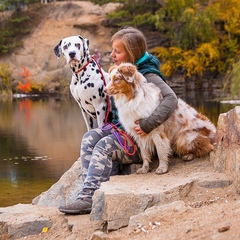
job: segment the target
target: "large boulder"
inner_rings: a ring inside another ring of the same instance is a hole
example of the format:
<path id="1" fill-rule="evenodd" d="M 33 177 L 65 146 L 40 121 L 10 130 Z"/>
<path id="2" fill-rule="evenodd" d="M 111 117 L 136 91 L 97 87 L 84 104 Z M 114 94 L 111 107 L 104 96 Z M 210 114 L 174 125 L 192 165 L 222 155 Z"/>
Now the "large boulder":
<path id="1" fill-rule="evenodd" d="M 67 204 L 73 202 L 76 198 L 79 191 L 82 187 L 81 166 L 81 161 L 77 160 L 68 171 L 63 174 L 59 181 L 55 183 L 52 187 L 38 196 L 32 200 L 32 203 L 39 206 L 59 206 Z"/>
<path id="2" fill-rule="evenodd" d="M 217 130 L 217 140 L 216 145 L 214 150 L 211 154 L 210 159 L 213 163 L 214 167 L 217 171 L 229 174 L 233 179 L 237 192 L 240 193 L 240 106 L 238 106 L 226 113 L 220 114 L 218 119 Z"/>

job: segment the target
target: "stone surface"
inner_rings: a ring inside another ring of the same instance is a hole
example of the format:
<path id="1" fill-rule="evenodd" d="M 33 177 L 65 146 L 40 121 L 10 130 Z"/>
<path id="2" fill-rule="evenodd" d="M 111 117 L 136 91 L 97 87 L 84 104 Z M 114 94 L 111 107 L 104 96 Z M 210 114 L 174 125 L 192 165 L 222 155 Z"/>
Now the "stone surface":
<path id="1" fill-rule="evenodd" d="M 109 181 L 102 184 L 99 190 L 95 191 L 93 209 L 90 215 L 64 215 L 58 211 L 56 202 L 63 202 L 71 198 L 80 187 L 79 182 L 79 174 L 80 160 L 76 162 L 49 190 L 43 193 L 33 201 L 38 205 L 26 204 L 20 204 L 0 209 L 0 239 L 44 239 L 48 240 L 65 238 L 69 240 L 81 239 L 124 240 L 139 239 L 143 240 L 164 239 L 178 239 L 179 233 L 182 239 L 189 239 L 189 236 L 196 239 L 220 239 L 218 229 L 224 229 L 230 226 L 230 229 L 224 232 L 225 239 L 238 239 L 237 231 L 240 220 L 240 203 L 230 177 L 223 173 L 215 172 L 213 165 L 208 158 L 196 159 L 190 162 L 184 162 L 177 158 L 171 158 L 169 173 L 162 175 L 155 175 L 153 163 L 151 173 L 143 175 L 134 174 L 121 176 L 112 176 Z"/>
<path id="2" fill-rule="evenodd" d="M 211 158 L 210 158 L 213 163 L 216 170 L 220 172 L 224 172 L 228 174 L 233 177 L 233 180 L 236 187 L 238 193 L 240 193 L 240 106 L 238 106 L 226 113 L 220 114 L 218 121 L 217 133 L 217 142 L 214 150 L 211 154 Z"/>
<path id="3" fill-rule="evenodd" d="M 187 208 L 184 201 L 175 201 L 168 204 L 165 204 L 161 206 L 154 206 L 148 209 L 144 212 L 137 215 L 134 215 L 130 218 L 128 226 L 128 231 L 130 235 L 135 232 L 139 229 L 144 232 L 144 230 L 152 229 L 152 230 L 156 227 L 158 227 L 162 224 L 158 221 L 159 219 L 159 215 L 165 215 L 165 214 L 170 212 L 171 211 L 176 213 L 177 212 L 186 212 Z"/>
<path id="4" fill-rule="evenodd" d="M 0 240 L 2 235 L 7 234 L 8 238 L 6 239 L 16 239 L 27 236 L 41 233 L 44 228 L 50 229 L 52 225 L 51 219 L 42 215 L 41 209 L 35 206 L 28 204 L 19 204 L 12 207 L 0 208 L 0 235 Z M 56 214 L 56 210 L 51 209 L 51 214 Z M 44 211 L 48 211 L 48 209 L 44 207 Z"/>
<path id="5" fill-rule="evenodd" d="M 50 189 L 44 192 L 35 198 L 33 199 L 32 203 L 36 205 L 43 206 L 54 206 L 58 207 L 65 204 L 72 203 L 76 198 L 78 193 L 81 188 L 82 184 L 81 173 L 81 164 L 80 160 L 77 160 L 68 171 L 65 172 L 59 180 L 59 181 L 54 184 Z"/>
<path id="6" fill-rule="evenodd" d="M 107 231 L 115 230 L 128 225 L 129 220 L 131 216 L 144 212 L 148 207 L 159 205 L 178 200 L 187 195 L 190 190 L 193 183 L 193 179 L 178 179 L 178 181 L 164 188 L 164 184 L 160 180 L 153 183 L 151 178 L 146 175 L 141 176 L 144 184 L 135 185 L 139 178 L 139 175 L 135 174 L 134 175 L 131 182 L 126 181 L 126 176 L 116 176 L 109 185 L 109 182 L 103 183 L 100 189 L 94 195 L 94 199 L 93 210 L 91 214 L 91 219 L 96 220 L 101 220 L 107 223 Z"/>

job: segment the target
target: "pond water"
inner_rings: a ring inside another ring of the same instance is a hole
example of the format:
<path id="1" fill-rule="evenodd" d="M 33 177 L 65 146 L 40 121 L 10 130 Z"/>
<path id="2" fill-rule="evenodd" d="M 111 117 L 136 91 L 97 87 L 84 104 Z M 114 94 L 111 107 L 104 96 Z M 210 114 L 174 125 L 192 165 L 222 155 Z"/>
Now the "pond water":
<path id="1" fill-rule="evenodd" d="M 30 203 L 32 199 L 47 189 L 59 179 L 64 172 L 70 168 L 74 161 L 76 161 L 79 155 L 79 151 L 82 135 L 87 131 L 79 108 L 76 102 L 71 98 L 24 98 L 22 99 L 16 99 L 12 102 L 0 102 L 0 187 L 1 191 L 0 198 L 0 207 L 12 205 L 18 203 Z"/>
<path id="2" fill-rule="evenodd" d="M 58 97 L 36 98 L 19 98 L 12 101 L 0 102 L 0 188 L 1 192 L 0 197 L 0 207 L 10 206 L 19 203 L 31 203 L 32 199 L 48 189 L 67 171 L 78 158 L 79 154 L 81 139 L 86 130 L 85 124 L 78 106 L 72 97 L 62 98 Z M 202 113 L 208 116 L 216 125 L 219 114 L 225 112 L 236 106 L 232 105 L 222 104 L 211 101 L 205 101 L 201 95 L 198 97 L 194 96 L 185 100 L 191 105 L 195 107 Z"/>

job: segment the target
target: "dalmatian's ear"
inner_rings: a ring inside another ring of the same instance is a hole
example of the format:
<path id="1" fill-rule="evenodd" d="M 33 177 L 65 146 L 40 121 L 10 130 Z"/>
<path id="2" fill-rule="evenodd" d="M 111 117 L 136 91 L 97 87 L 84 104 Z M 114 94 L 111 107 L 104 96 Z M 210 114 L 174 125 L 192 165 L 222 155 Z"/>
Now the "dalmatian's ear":
<path id="1" fill-rule="evenodd" d="M 59 60 L 60 56 L 60 48 L 62 41 L 61 39 L 59 43 L 57 44 L 59 45 L 56 45 L 54 49 L 55 54 Z"/>
<path id="2" fill-rule="evenodd" d="M 87 56 L 88 58 L 90 54 L 89 49 L 89 40 L 85 38 L 81 37 L 83 36 L 78 35 L 78 37 L 82 40 L 83 44 L 83 48 L 84 56 L 85 58 Z"/>
<path id="3" fill-rule="evenodd" d="M 78 37 L 82 40 L 85 45 L 86 48 L 89 48 L 89 40 L 85 38 L 83 38 L 83 37 L 79 35 Z"/>
<path id="4" fill-rule="evenodd" d="M 136 66 L 133 65 L 129 63 L 124 63 L 119 65 L 118 70 L 123 76 L 126 81 L 132 83 L 134 81 L 134 77 L 135 73 L 137 70 Z"/>

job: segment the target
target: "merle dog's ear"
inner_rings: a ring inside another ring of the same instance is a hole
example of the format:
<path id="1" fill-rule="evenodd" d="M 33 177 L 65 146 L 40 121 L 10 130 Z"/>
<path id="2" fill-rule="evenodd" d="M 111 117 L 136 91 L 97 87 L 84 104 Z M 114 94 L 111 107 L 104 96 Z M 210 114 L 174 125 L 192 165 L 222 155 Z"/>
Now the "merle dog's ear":
<path id="1" fill-rule="evenodd" d="M 62 41 L 61 39 L 59 43 L 58 44 L 58 45 L 55 46 L 54 50 L 55 54 L 58 58 L 59 60 L 60 56 L 60 48 Z"/>
<path id="2" fill-rule="evenodd" d="M 124 63 L 122 65 L 121 63 L 118 67 L 118 70 L 122 75 L 126 81 L 132 83 L 134 80 L 134 75 L 137 69 L 135 68 L 137 67 L 131 64 Z"/>

